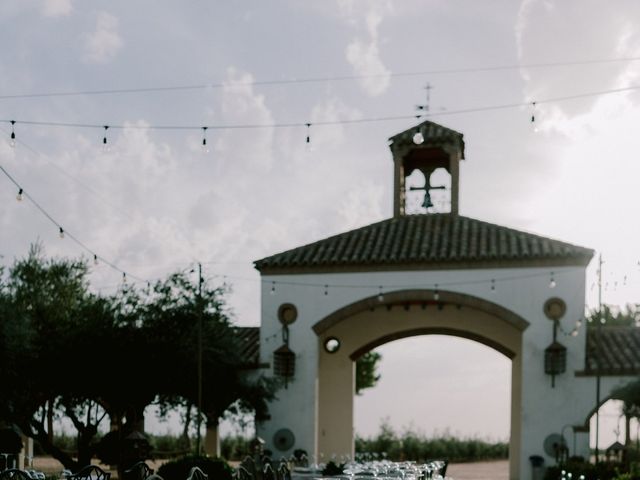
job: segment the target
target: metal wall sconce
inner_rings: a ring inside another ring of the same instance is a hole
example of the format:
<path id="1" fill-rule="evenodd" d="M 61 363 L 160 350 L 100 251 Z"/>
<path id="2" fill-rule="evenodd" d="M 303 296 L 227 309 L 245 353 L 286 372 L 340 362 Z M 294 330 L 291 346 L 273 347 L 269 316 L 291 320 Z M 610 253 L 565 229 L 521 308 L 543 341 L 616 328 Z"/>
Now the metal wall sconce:
<path id="1" fill-rule="evenodd" d="M 553 342 L 544 350 L 544 369 L 546 374 L 551 375 L 551 387 L 555 388 L 555 376 L 565 372 L 566 371 L 567 351 L 566 347 L 557 341 L 557 332 L 560 318 L 566 313 L 566 304 L 561 298 L 554 297 L 547 300 L 544 305 L 544 312 L 547 317 L 553 321 Z"/>
<path id="2" fill-rule="evenodd" d="M 295 353 L 289 347 L 289 325 L 295 322 L 298 314 L 295 305 L 289 303 L 281 304 L 278 310 L 278 318 L 282 326 L 282 333 L 283 345 L 274 351 L 273 355 L 274 373 L 275 375 L 283 378 L 285 383 L 285 388 L 287 388 L 288 382 L 295 376 Z"/>

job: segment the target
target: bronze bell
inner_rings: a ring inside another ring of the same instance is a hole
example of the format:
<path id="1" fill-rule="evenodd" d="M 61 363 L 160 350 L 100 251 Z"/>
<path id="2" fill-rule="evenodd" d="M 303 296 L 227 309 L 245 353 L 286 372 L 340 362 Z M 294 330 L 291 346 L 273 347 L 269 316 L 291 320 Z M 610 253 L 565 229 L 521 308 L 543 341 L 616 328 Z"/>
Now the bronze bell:
<path id="1" fill-rule="evenodd" d="M 428 189 L 426 189 L 424 199 L 422 205 L 425 209 L 427 209 L 434 206 L 434 204 L 432 203 L 430 194 Z"/>

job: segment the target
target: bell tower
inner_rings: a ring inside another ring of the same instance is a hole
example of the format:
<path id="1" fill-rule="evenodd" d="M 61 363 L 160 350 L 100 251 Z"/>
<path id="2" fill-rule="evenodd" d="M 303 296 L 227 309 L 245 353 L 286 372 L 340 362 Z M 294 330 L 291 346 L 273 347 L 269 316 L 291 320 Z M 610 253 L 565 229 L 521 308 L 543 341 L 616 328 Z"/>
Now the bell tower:
<path id="1" fill-rule="evenodd" d="M 429 208 L 434 206 L 431 200 L 431 190 L 445 189 L 443 186 L 432 186 L 430 182 L 431 175 L 436 169 L 443 168 L 448 172 L 451 178 L 450 197 L 450 215 L 457 215 L 459 207 L 459 163 L 464 157 L 464 143 L 463 134 L 429 121 L 424 121 L 418 125 L 396 135 L 389 139 L 394 163 L 394 217 L 406 215 L 407 200 L 406 196 L 407 186 L 406 178 L 416 170 L 423 172 L 425 180 L 425 187 L 411 187 L 411 190 L 424 190 L 425 194 L 422 206 L 428 214 Z"/>

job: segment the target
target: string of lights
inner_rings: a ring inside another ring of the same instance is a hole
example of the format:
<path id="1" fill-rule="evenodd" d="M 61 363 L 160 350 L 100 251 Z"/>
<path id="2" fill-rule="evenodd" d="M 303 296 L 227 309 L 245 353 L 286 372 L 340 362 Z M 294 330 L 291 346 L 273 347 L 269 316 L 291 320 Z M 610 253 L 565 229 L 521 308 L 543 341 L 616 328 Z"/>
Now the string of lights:
<path id="1" fill-rule="evenodd" d="M 99 200 L 99 201 L 108 206 L 131 221 L 135 221 L 134 217 L 124 209 L 116 205 L 105 196 L 98 191 L 75 176 L 71 174 L 50 160 L 40 151 L 22 139 L 15 139 L 15 135 L 13 138 L 14 146 L 19 145 L 21 149 L 23 148 L 27 151 L 31 152 L 34 156 L 44 160 L 45 162 L 64 176 L 75 182 Z M 7 133 L 4 128 L 0 128 L 0 132 L 4 132 Z"/>
<path id="2" fill-rule="evenodd" d="M 207 90 L 234 87 L 256 86 L 303 85 L 321 83 L 352 81 L 380 78 L 406 78 L 433 75 L 446 75 L 466 73 L 474 73 L 529 69 L 592 65 L 613 63 L 634 62 L 640 60 L 640 57 L 620 57 L 620 58 L 573 61 L 499 65 L 483 67 L 466 67 L 439 69 L 429 69 L 406 72 L 392 72 L 377 74 L 327 76 L 302 78 L 276 79 L 249 81 L 220 82 L 183 85 L 147 87 L 138 87 L 115 89 L 102 89 L 69 91 L 24 93 L 0 95 L 0 100 L 17 99 L 61 97 L 105 95 L 183 91 Z"/>
<path id="3" fill-rule="evenodd" d="M 129 274 L 124 270 L 119 267 L 113 262 L 100 255 L 89 247 L 74 235 L 68 231 L 36 200 L 21 185 L 1 164 L 0 170 L 10 182 L 14 184 L 17 189 L 16 200 L 21 203 L 26 197 L 57 229 L 61 239 L 68 238 L 81 247 L 82 250 L 86 251 L 93 260 L 95 264 L 102 262 L 114 270 L 122 274 L 123 282 L 126 282 L 127 278 L 133 278 L 139 281 L 144 281 L 141 277 L 134 276 Z"/>
<path id="4" fill-rule="evenodd" d="M 108 150 L 109 146 L 107 133 L 109 129 L 113 129 L 195 131 L 201 131 L 203 135 L 202 144 L 205 149 L 207 148 L 207 131 L 218 130 L 232 130 L 278 128 L 304 128 L 306 132 L 306 143 L 310 145 L 311 139 L 310 133 L 312 126 L 328 126 L 361 124 L 427 118 L 494 111 L 527 107 L 532 108 L 531 122 L 536 123 L 535 109 L 537 105 L 554 103 L 585 98 L 607 95 L 639 90 L 640 85 L 630 85 L 632 86 L 553 97 L 533 101 L 517 102 L 465 108 L 436 112 L 430 112 L 411 115 L 394 115 L 348 119 L 324 120 L 314 122 L 304 121 L 266 123 L 262 124 L 233 124 L 185 125 L 119 124 L 89 123 L 1 119 L 0 122 L 11 125 L 10 144 L 15 147 L 17 134 L 16 130 L 19 125 L 71 128 L 99 129 L 103 131 L 102 143 L 104 148 Z"/>

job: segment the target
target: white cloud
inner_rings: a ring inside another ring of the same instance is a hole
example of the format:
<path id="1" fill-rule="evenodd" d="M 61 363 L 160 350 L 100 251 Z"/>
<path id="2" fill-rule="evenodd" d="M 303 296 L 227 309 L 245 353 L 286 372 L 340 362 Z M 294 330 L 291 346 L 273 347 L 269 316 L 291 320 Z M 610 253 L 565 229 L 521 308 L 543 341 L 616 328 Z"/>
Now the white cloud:
<path id="1" fill-rule="evenodd" d="M 341 220 L 339 229 L 347 231 L 383 219 L 384 216 L 381 207 L 384 194 L 384 187 L 380 185 L 376 185 L 369 182 L 363 182 L 353 186 L 339 207 L 338 213 Z"/>
<path id="2" fill-rule="evenodd" d="M 122 47 L 124 43 L 118 31 L 118 18 L 106 12 L 98 12 L 95 30 L 91 33 L 86 35 L 85 42 L 85 53 L 84 58 L 87 62 L 103 64 L 111 61 Z"/>
<path id="3" fill-rule="evenodd" d="M 227 79 L 224 84 L 221 112 L 223 119 L 220 123 L 229 124 L 270 125 L 276 122 L 266 104 L 264 95 L 255 93 L 253 87 L 253 78 L 252 74 L 238 72 L 233 66 L 227 69 Z M 267 169 L 271 167 L 272 159 L 273 137 L 273 128 L 256 128 L 252 129 L 230 129 L 220 132 L 211 132 L 218 137 L 215 143 L 215 151 L 225 156 L 232 156 L 240 160 L 244 171 L 251 166 Z"/>
<path id="4" fill-rule="evenodd" d="M 72 0 L 44 0 L 42 11 L 43 16 L 52 17 L 66 16 L 70 14 L 72 10 Z"/>
<path id="5" fill-rule="evenodd" d="M 311 123 L 334 122 L 345 120 L 354 120 L 362 117 L 361 112 L 348 106 L 338 98 L 332 98 L 314 106 L 311 113 Z M 326 125 L 315 127 L 312 126 L 311 139 L 314 148 L 319 147 L 325 151 L 330 149 L 336 150 L 345 142 L 345 126 L 342 124 Z"/>
<path id="6" fill-rule="evenodd" d="M 366 37 L 358 36 L 350 42 L 345 51 L 346 58 L 353 68 L 356 75 L 367 76 L 359 81 L 366 93 L 372 96 L 376 96 L 385 92 L 390 84 L 390 72 L 383 62 L 380 53 L 379 47 L 380 41 L 378 31 L 385 14 L 391 12 L 391 3 L 384 1 L 373 1 L 367 2 L 368 12 L 363 16 L 359 15 L 352 0 L 339 0 L 338 5 L 341 12 L 348 22 L 366 31 Z"/>

